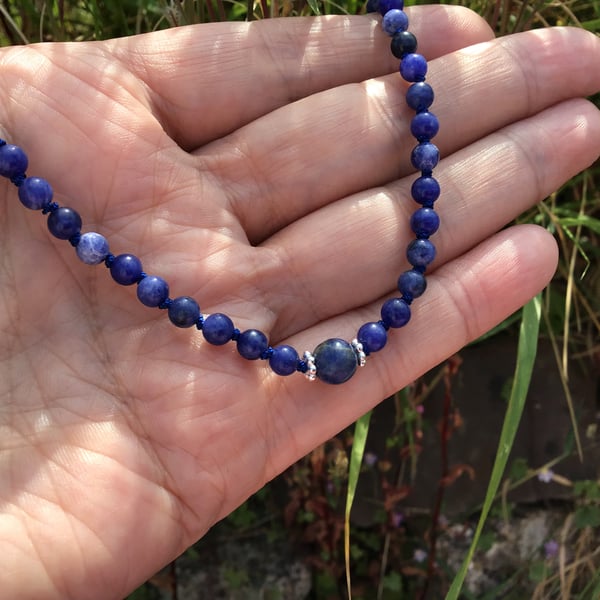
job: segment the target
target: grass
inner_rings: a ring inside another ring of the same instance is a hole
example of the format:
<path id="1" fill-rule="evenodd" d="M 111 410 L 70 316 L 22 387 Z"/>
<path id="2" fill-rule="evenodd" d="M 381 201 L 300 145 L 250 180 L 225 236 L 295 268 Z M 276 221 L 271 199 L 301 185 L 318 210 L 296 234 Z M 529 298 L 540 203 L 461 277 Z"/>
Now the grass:
<path id="1" fill-rule="evenodd" d="M 536 557 L 525 568 L 529 582 L 535 584 L 533 596 L 536 600 L 555 598 L 593 599 L 600 596 L 599 555 L 591 531 L 600 524 L 600 489 L 597 482 L 560 480 L 551 470 L 575 452 L 585 461 L 585 446 L 592 444 L 597 432 L 581 430 L 577 405 L 569 386 L 573 361 L 591 374 L 600 354 L 600 164 L 595 164 L 518 220 L 545 226 L 556 238 L 561 248 L 559 271 L 550 286 L 521 312 L 487 334 L 487 339 L 520 329 L 518 360 L 496 461 L 474 538 L 461 569 L 444 574 L 444 565 L 436 564 L 435 553 L 445 486 L 461 475 L 443 465 L 445 484 L 440 483 L 434 508 L 429 515 L 399 514 L 417 476 L 423 431 L 434 426 L 421 416 L 420 407 L 438 385 L 445 389 L 442 455 L 459 418 L 452 404 L 452 381 L 460 370 L 460 363 L 450 361 L 425 379 L 414 384 L 394 397 L 396 424 L 386 440 L 386 455 L 400 456 L 399 466 L 381 456 L 375 467 L 363 464 L 369 417 L 357 422 L 353 447 L 347 443 L 353 433 L 345 432 L 290 468 L 285 475 L 287 521 L 276 517 L 269 488 L 244 505 L 223 524 L 227 536 L 246 535 L 256 527 L 276 537 L 283 531 L 304 541 L 313 554 L 315 598 L 341 597 L 345 580 L 349 595 L 361 598 L 361 580 L 376 581 L 377 598 L 416 598 L 425 588 L 450 590 L 447 598 L 458 598 L 465 574 L 479 539 L 490 539 L 484 528 L 487 515 L 496 511 L 505 520 L 512 519 L 508 493 L 547 472 L 572 492 L 568 514 L 558 537 L 559 554 L 554 562 Z M 280 16 L 361 12 L 363 5 L 356 0 L 258 0 L 254 1 L 190 0 L 9 0 L 0 3 L 0 45 L 8 45 L 44 41 L 96 40 L 142 33 L 173 26 L 222 20 L 273 18 Z M 550 340 L 572 426 L 572 438 L 548 464 L 530 466 L 516 460 L 506 474 L 505 467 L 527 394 L 527 386 L 539 336 Z M 447 3 L 467 6 L 484 16 L 498 35 L 553 25 L 572 25 L 600 33 L 600 0 L 454 0 Z M 359 481 L 370 473 L 375 468 L 382 487 L 382 502 L 375 507 L 376 519 L 371 529 L 349 528 L 350 507 Z M 130 597 L 146 600 L 155 596 L 156 586 L 143 586 Z M 328 544 L 306 537 L 318 527 L 329 533 Z M 413 557 L 428 546 L 427 564 L 419 565 Z M 521 575 L 516 574 L 504 583 L 508 594 Z M 242 586 L 246 573 L 228 573 Z M 377 568 L 365 574 L 365 563 L 374 562 Z M 344 457 L 351 454 L 349 479 Z M 202 542 L 187 554 L 202 552 Z"/>

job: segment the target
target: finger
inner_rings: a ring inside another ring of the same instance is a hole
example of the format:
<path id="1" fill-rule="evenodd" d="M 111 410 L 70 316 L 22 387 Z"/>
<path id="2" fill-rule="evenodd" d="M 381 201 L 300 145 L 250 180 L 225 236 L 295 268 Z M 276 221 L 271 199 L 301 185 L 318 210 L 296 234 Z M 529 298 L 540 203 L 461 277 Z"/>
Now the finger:
<path id="1" fill-rule="evenodd" d="M 230 132 L 244 124 L 289 102 L 330 87 L 361 80 L 393 71 L 398 67 L 389 50 L 389 38 L 383 34 L 376 16 L 337 16 L 333 17 L 270 19 L 248 23 L 221 23 L 173 29 L 135 38 L 110 42 L 111 51 L 146 82 L 155 109 L 167 131 L 183 147 L 192 148 Z M 429 57 L 438 56 L 469 44 L 492 38 L 493 34 L 485 22 L 474 13 L 457 7 L 432 6 L 406 10 L 411 21 L 410 29 L 417 35 L 422 51 Z"/>
<path id="2" fill-rule="evenodd" d="M 417 207 L 410 197 L 411 178 L 377 191 L 366 192 L 328 206 L 289 227 L 266 242 L 265 246 L 277 250 L 281 257 L 282 269 L 289 277 L 274 277 L 268 283 L 274 291 L 271 311 L 280 316 L 271 336 L 277 339 L 366 303 L 392 290 L 399 274 L 408 267 L 403 250 L 413 236 L 408 225 L 410 215 Z M 572 100 L 558 105 L 526 120 L 513 124 L 450 156 L 439 165 L 440 180 L 444 193 L 436 206 L 442 221 L 440 231 L 432 238 L 439 252 L 433 268 L 463 253 L 493 233 L 590 164 L 600 155 L 600 112 L 586 100 Z M 380 318 L 376 311 L 369 320 Z"/>
<path id="3" fill-rule="evenodd" d="M 216 172 L 233 210 L 240 219 L 251 241 L 258 242 L 269 234 L 333 200 L 384 183 L 412 171 L 408 155 L 415 144 L 408 132 L 412 113 L 405 103 L 405 87 L 397 75 L 369 81 L 359 86 L 347 86 L 319 94 L 258 120 L 229 137 L 206 147 L 201 152 L 202 164 Z M 600 39 L 580 29 L 554 29 L 525 33 L 468 48 L 431 62 L 428 79 L 439 93 L 432 109 L 439 117 L 442 131 L 434 140 L 445 156 L 482 136 L 567 98 L 588 95 L 600 89 Z"/>

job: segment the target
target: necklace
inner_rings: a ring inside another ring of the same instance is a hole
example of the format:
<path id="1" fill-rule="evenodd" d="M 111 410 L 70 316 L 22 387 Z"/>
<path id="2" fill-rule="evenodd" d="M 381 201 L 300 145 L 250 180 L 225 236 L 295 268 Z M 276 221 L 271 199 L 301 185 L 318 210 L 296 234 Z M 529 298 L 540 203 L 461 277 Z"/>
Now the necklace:
<path id="1" fill-rule="evenodd" d="M 82 219 L 76 211 L 53 202 L 53 189 L 45 179 L 27 176 L 28 158 L 21 148 L 0 139 L 0 175 L 9 178 L 18 188 L 18 197 L 24 206 L 48 216 L 47 225 L 50 232 L 56 238 L 69 241 L 81 261 L 89 265 L 104 263 L 117 283 L 125 286 L 136 285 L 138 298 L 143 305 L 166 310 L 171 323 L 180 328 L 196 327 L 208 343 L 219 346 L 234 341 L 238 352 L 245 359 L 267 361 L 272 371 L 281 376 L 302 372 L 311 382 L 317 379 L 330 384 L 340 384 L 350 379 L 358 368 L 365 365 L 367 356 L 382 349 L 386 345 L 389 329 L 404 327 L 411 318 L 410 305 L 414 299 L 422 295 L 426 288 L 425 270 L 435 257 L 436 250 L 429 238 L 439 228 L 439 217 L 432 207 L 440 195 L 440 187 L 432 172 L 439 159 L 439 149 L 430 141 L 438 133 L 438 119 L 428 110 L 434 99 L 433 89 L 425 81 L 427 66 L 426 58 L 416 52 L 418 40 L 408 30 L 408 18 L 403 9 L 403 0 L 369 0 L 367 11 L 381 13 L 383 31 L 391 37 L 391 51 L 400 61 L 399 69 L 401 77 L 410 84 L 406 94 L 406 103 L 416 112 L 409 129 L 418 142 L 411 153 L 411 164 L 421 173 L 411 187 L 412 199 L 421 206 L 411 215 L 410 226 L 416 238 L 407 245 L 406 256 L 412 268 L 399 275 L 397 286 L 401 296 L 386 300 L 382 305 L 379 320 L 362 324 L 351 343 L 339 338 L 326 339 L 311 352 L 307 351 L 300 357 L 297 351 L 289 345 L 271 346 L 266 335 L 257 329 L 239 330 L 227 315 L 220 313 L 203 315 L 196 300 L 188 296 L 169 298 L 169 285 L 163 278 L 145 273 L 139 258 L 132 254 L 112 254 L 105 236 L 95 232 L 82 233 Z"/>

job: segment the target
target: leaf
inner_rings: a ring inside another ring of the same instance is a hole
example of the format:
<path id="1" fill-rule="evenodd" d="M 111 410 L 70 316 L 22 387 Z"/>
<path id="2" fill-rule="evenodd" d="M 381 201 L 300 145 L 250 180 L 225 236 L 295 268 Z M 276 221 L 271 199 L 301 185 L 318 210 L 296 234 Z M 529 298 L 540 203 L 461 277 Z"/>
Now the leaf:
<path id="1" fill-rule="evenodd" d="M 503 424 L 495 460 L 478 524 L 470 548 L 460 569 L 456 575 L 445 600 L 457 600 L 484 526 L 495 496 L 499 487 L 521 418 L 530 382 L 536 355 L 541 311 L 541 294 L 534 298 L 523 308 L 513 385 Z"/>
<path id="2" fill-rule="evenodd" d="M 594 505 L 586 505 L 578 507 L 575 511 L 574 520 L 574 525 L 579 529 L 590 527 L 594 528 L 600 526 L 600 506 Z"/>
<path id="3" fill-rule="evenodd" d="M 314 15 L 321 15 L 320 10 L 318 4 L 318 0 L 307 0 L 307 2 L 311 10 Z"/>

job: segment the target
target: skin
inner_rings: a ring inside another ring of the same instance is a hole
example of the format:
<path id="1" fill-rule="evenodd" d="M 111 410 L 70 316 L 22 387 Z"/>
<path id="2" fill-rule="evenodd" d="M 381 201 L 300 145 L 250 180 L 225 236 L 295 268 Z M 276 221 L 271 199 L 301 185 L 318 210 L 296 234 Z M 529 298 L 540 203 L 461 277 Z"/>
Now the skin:
<path id="1" fill-rule="evenodd" d="M 41 216 L 23 208 L 11 183 L 1 181 L 0 324 L 0 587 L 7 598 L 70 599 L 121 598 L 181 552 L 270 479 L 382 400 L 502 320 L 543 288 L 555 271 L 558 250 L 550 234 L 534 226 L 503 227 L 600 155 L 600 114 L 584 97 L 600 90 L 600 40 L 580 30 L 541 30 L 496 40 L 480 18 L 463 9 L 437 6 L 407 10 L 421 50 L 430 61 L 428 77 L 438 96 L 432 108 L 443 124 L 436 141 L 444 157 L 436 171 L 444 192 L 437 207 L 443 226 L 433 238 L 438 249 L 426 294 L 414 303 L 410 325 L 391 333 L 387 346 L 343 387 L 307 382 L 303 376 L 277 377 L 262 363 L 243 361 L 232 344 L 219 348 L 203 344 L 201 333 L 172 327 L 163 312 L 140 305 L 132 288 L 116 286 L 103 266 L 91 267 L 79 262 L 69 244 L 50 237 Z M 85 231 L 97 231 L 108 237 L 113 253 L 132 252 L 142 259 L 145 271 L 168 279 L 172 294 L 197 297 L 203 313 L 227 312 L 239 328 L 259 327 L 274 344 L 290 343 L 301 352 L 332 336 L 351 339 L 362 322 L 377 320 L 382 300 L 394 295 L 395 278 L 407 268 L 404 257 L 412 211 L 409 118 L 404 85 L 375 16 L 358 16 L 206 25 L 99 43 L 52 44 L 6 49 L 0 53 L 0 122 L 2 137 L 24 148 L 30 159 L 28 173 L 51 181 L 56 200 L 81 212 Z"/>

